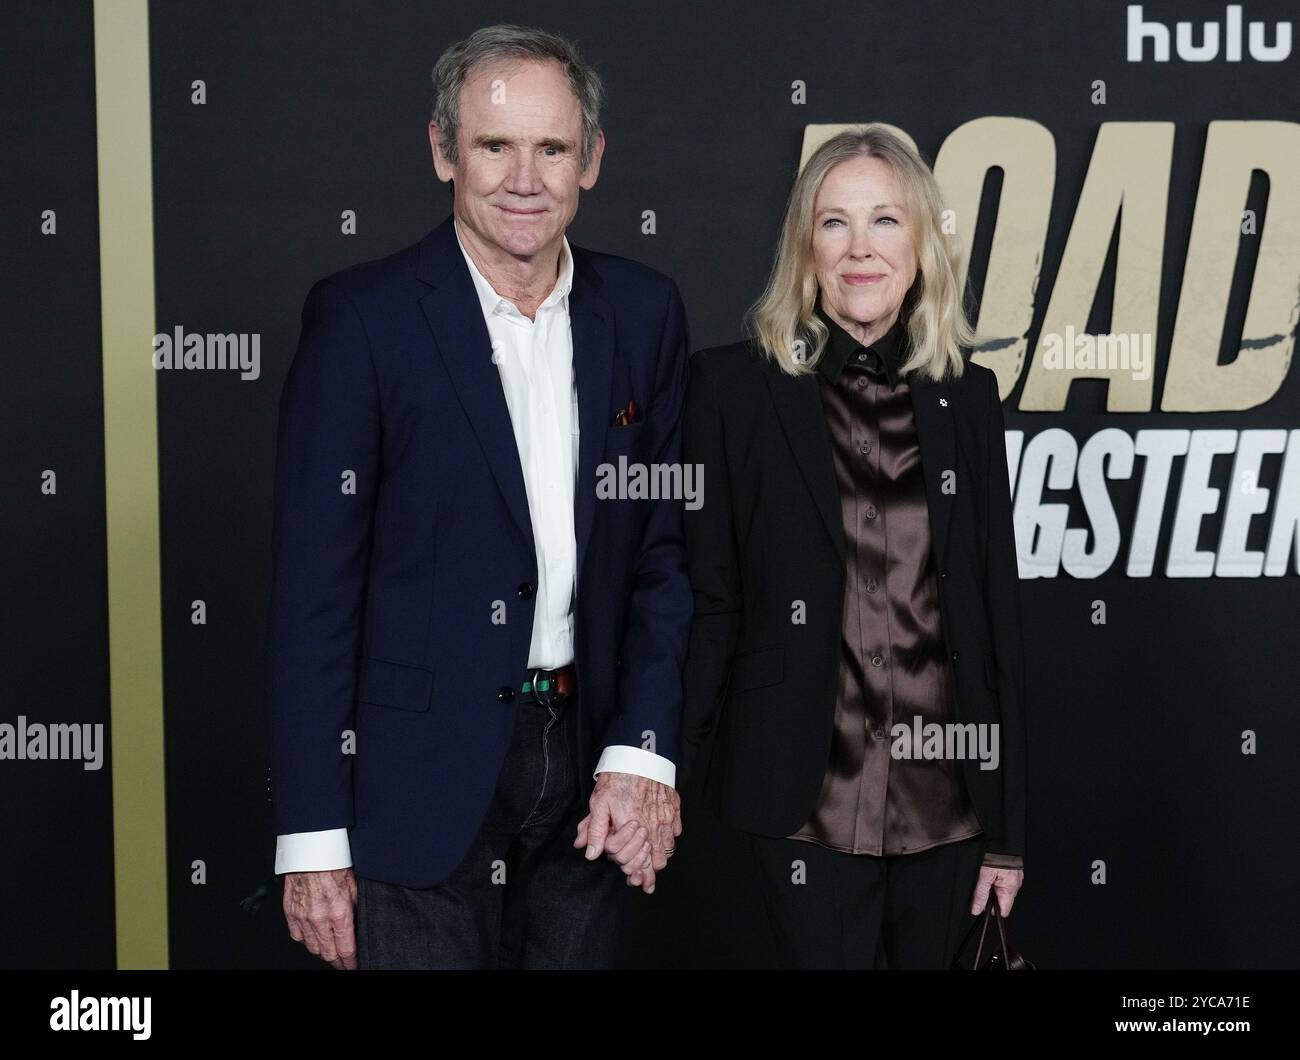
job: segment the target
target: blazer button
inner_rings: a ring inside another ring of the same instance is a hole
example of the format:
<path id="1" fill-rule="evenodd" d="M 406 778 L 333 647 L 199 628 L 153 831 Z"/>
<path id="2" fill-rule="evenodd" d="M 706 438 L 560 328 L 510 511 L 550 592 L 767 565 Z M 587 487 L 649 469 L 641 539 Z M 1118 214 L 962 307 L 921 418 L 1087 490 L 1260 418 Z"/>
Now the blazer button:
<path id="1" fill-rule="evenodd" d="M 520 599 L 529 599 L 534 595 L 535 588 L 532 583 L 525 582 L 520 584 L 517 588 L 517 594 Z"/>
<path id="2" fill-rule="evenodd" d="M 952 660 L 957 662 L 958 658 L 958 651 L 954 650 L 952 653 Z"/>
<path id="3" fill-rule="evenodd" d="M 940 571 L 940 579 L 944 579 L 948 576 L 948 572 L 945 570 Z"/>
<path id="4" fill-rule="evenodd" d="M 504 686 L 499 689 L 498 696 L 498 700 L 502 703 L 512 703 L 515 697 L 515 690 L 509 686 Z"/>

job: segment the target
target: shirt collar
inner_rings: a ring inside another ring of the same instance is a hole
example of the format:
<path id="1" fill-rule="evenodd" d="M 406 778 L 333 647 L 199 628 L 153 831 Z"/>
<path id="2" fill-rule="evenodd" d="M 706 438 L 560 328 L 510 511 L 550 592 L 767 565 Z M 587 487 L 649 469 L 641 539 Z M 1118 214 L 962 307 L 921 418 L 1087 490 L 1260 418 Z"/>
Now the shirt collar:
<path id="1" fill-rule="evenodd" d="M 884 368 L 890 389 L 896 387 L 901 380 L 899 370 L 906 357 L 906 330 L 901 314 L 888 331 L 873 343 L 865 347 L 824 311 L 819 300 L 815 310 L 816 315 L 826 324 L 829 333 L 826 345 L 817 363 L 817 368 L 830 382 L 838 384 L 845 369 L 866 349 L 876 350 L 884 361 Z"/>
<path id="2" fill-rule="evenodd" d="M 456 233 L 457 242 L 463 255 L 480 301 L 485 319 L 497 312 L 504 312 L 511 308 L 517 309 L 509 299 L 497 293 L 490 283 L 482 274 L 466 250 L 460 238 L 458 222 L 453 221 L 453 228 Z M 558 304 L 567 297 L 571 289 L 574 271 L 572 253 L 566 237 L 562 237 L 561 263 L 558 277 L 552 290 L 540 305 L 539 309 Z"/>

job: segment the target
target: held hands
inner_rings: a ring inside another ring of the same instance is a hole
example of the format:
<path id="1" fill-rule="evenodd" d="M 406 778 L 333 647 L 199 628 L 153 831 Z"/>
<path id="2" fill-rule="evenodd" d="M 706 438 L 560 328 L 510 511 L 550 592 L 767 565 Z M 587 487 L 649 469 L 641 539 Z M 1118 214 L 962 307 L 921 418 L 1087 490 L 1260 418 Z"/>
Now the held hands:
<path id="1" fill-rule="evenodd" d="M 309 951 L 340 971 L 357 969 L 354 921 L 354 908 L 357 895 L 357 884 L 351 867 L 331 870 L 285 873 L 283 907 L 291 938 L 304 944 Z"/>
<path id="2" fill-rule="evenodd" d="M 678 791 L 651 779 L 629 774 L 608 772 L 600 774 L 589 803 L 590 812 L 578 825 L 575 848 L 587 846 L 586 859 L 593 860 L 603 852 L 622 867 L 630 886 L 639 886 L 647 893 L 654 892 L 656 873 L 666 867 L 677 837 L 682 832 Z M 358 888 L 352 868 L 284 874 L 283 909 L 291 937 L 337 970 L 357 969 L 354 911 Z"/>
<path id="3" fill-rule="evenodd" d="M 1024 870 L 1018 869 L 998 868 L 982 864 L 972 898 L 970 913 L 977 916 L 983 913 L 987 905 L 990 889 L 996 894 L 999 914 L 1004 918 L 1010 915 L 1017 893 L 1023 884 Z"/>
<path id="4" fill-rule="evenodd" d="M 622 867 L 629 886 L 640 886 L 647 895 L 654 892 L 657 873 L 665 868 L 682 830 L 679 794 L 674 788 L 642 776 L 615 772 L 603 772 L 599 776 L 589 803 L 590 812 L 578 825 L 574 848 L 586 847 L 586 858 L 593 861 L 603 852 Z"/>

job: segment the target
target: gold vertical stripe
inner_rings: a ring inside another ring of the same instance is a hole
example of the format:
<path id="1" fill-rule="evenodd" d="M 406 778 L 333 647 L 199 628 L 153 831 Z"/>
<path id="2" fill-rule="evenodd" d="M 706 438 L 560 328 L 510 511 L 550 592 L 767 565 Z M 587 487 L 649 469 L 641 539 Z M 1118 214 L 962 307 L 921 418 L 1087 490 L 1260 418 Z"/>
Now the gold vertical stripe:
<path id="1" fill-rule="evenodd" d="M 102 335 L 112 769 L 117 966 L 126 969 L 168 967 L 164 744 L 156 382 L 151 356 L 155 322 L 148 0 L 95 0 L 94 17 Z"/>

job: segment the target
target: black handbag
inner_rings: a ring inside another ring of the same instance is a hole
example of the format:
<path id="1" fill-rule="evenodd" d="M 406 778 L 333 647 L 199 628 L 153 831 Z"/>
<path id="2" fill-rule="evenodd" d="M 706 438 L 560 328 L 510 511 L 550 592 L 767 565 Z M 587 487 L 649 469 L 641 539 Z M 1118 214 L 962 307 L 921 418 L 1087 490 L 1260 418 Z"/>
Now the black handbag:
<path id="1" fill-rule="evenodd" d="M 995 894 L 991 892 L 984 912 L 977 922 L 972 926 L 955 957 L 953 967 L 962 970 L 1035 970 L 1034 964 L 1022 956 L 1011 944 L 1005 919 L 1001 916 Z M 994 944 L 994 936 L 990 928 L 991 922 L 996 924 L 997 945 Z"/>

